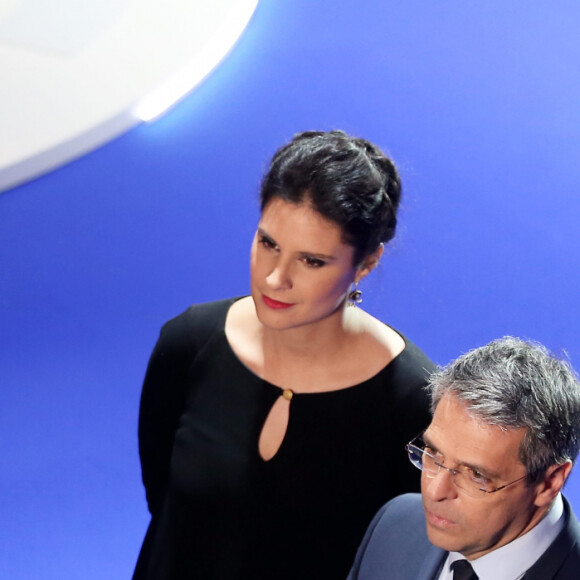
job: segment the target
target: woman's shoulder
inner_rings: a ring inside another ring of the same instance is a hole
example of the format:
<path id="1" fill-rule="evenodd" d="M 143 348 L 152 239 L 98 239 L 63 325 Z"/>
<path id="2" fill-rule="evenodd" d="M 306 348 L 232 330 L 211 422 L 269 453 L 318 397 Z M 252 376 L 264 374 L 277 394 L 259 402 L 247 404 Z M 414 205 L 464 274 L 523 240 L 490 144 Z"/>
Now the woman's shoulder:
<path id="1" fill-rule="evenodd" d="M 418 374 L 421 378 L 428 376 L 436 370 L 437 366 L 432 360 L 424 351 L 405 335 L 399 332 L 405 343 L 405 347 L 398 358 L 397 362 L 401 367 L 404 370 L 408 373 Z"/>
<path id="2" fill-rule="evenodd" d="M 434 362 L 428 357 L 426 353 L 405 335 L 399 332 L 405 343 L 405 347 L 398 356 L 394 359 L 386 370 L 388 373 L 389 379 L 390 391 L 393 397 L 399 400 L 418 400 L 422 403 L 428 398 L 425 389 L 430 376 L 437 368 Z"/>
<path id="3" fill-rule="evenodd" d="M 188 349 L 208 340 L 215 331 L 224 329 L 225 320 L 231 305 L 236 302 L 239 298 L 230 298 L 210 302 L 193 304 L 181 313 L 168 321 L 162 326 L 160 334 L 160 341 L 166 344 L 170 344 L 174 347 Z"/>
<path id="4" fill-rule="evenodd" d="M 344 327 L 349 335 L 354 338 L 359 353 L 359 357 L 370 359 L 384 359 L 384 363 L 388 363 L 399 355 L 405 349 L 405 343 L 403 337 L 391 327 L 385 324 L 364 310 L 357 308 L 347 308 L 344 314 Z"/>
<path id="5" fill-rule="evenodd" d="M 196 327 L 207 324 L 214 326 L 226 318 L 229 308 L 240 298 L 229 298 L 209 302 L 192 304 L 184 311 L 169 320 L 163 325 L 163 329 L 175 329 Z"/>
<path id="6" fill-rule="evenodd" d="M 436 370 L 436 366 L 426 353 L 404 334 L 397 329 L 385 323 L 365 312 L 364 323 L 370 341 L 375 343 L 390 353 L 388 364 L 384 366 L 384 371 L 389 377 L 389 382 L 400 385 L 402 390 L 408 388 L 414 390 L 419 386 L 425 384 L 430 374 Z M 372 349 L 367 344 L 367 352 L 372 354 Z"/>
<path id="7" fill-rule="evenodd" d="M 224 326 L 225 334 L 230 347 L 240 361 L 254 372 L 259 374 L 263 361 L 263 350 L 261 338 L 261 327 L 255 309 L 253 300 L 250 295 L 234 302 L 228 311 Z"/>

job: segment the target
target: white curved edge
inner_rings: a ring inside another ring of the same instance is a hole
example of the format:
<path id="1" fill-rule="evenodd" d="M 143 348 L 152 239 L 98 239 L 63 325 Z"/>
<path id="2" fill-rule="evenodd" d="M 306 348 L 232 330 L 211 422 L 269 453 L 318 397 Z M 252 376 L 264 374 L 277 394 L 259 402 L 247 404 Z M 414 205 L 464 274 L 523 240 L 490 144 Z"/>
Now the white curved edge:
<path id="1" fill-rule="evenodd" d="M 127 110 L 120 113 L 88 131 L 40 153 L 3 169 L 0 173 L 0 193 L 5 192 L 62 166 L 100 147 L 143 121 L 151 121 L 158 118 L 197 87 L 234 47 L 250 20 L 258 4 L 258 0 L 239 0 L 237 8 L 224 23 L 220 30 L 203 51 L 171 78 Z"/>
<path id="2" fill-rule="evenodd" d="M 140 101 L 133 110 L 134 115 L 141 121 L 150 121 L 158 117 L 195 88 L 225 57 L 234 46 L 245 29 L 258 4 L 258 0 L 237 0 L 236 10 L 233 10 L 212 39 L 204 48 L 202 52 L 170 79 Z"/>
<path id="3" fill-rule="evenodd" d="M 61 144 L 55 146 L 20 162 L 9 166 L 0 172 L 0 193 L 4 193 L 27 182 L 59 168 L 76 159 L 100 147 L 131 128 L 138 123 L 134 116 L 128 112 L 122 113 L 102 124 Z"/>

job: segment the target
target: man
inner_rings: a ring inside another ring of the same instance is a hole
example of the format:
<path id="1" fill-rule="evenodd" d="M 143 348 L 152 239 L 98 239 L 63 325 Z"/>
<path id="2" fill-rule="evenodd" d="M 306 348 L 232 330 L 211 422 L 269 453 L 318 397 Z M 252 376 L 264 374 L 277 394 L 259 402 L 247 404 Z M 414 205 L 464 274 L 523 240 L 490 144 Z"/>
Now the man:
<path id="1" fill-rule="evenodd" d="M 429 384 L 433 416 L 428 429 L 407 445 L 410 461 L 422 471 L 421 493 L 401 496 L 384 505 L 371 524 L 358 552 L 348 580 L 458 580 L 513 580 L 580 580 L 580 526 L 568 501 L 560 494 L 580 447 L 580 385 L 569 365 L 549 355 L 543 347 L 513 338 L 504 338 L 464 355 L 433 376 Z"/>

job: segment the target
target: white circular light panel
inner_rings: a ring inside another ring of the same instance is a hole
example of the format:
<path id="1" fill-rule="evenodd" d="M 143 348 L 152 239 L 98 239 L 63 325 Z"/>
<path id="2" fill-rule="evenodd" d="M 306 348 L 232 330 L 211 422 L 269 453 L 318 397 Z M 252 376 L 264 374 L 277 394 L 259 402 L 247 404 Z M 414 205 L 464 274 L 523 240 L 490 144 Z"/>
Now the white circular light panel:
<path id="1" fill-rule="evenodd" d="M 242 33 L 259 0 L 72 0 L 0 0 L 0 192 L 60 165 L 102 144 L 141 121 L 153 119 L 194 88 L 224 57 Z"/>

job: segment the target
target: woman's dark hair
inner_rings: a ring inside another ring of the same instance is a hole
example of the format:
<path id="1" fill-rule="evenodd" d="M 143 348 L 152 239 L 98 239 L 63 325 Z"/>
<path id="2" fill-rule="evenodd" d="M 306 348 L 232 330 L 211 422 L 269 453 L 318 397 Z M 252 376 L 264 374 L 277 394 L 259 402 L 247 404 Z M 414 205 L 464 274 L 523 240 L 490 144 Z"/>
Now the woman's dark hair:
<path id="1" fill-rule="evenodd" d="M 311 203 L 313 208 L 325 218 L 337 224 L 341 229 L 344 241 L 355 248 L 354 260 L 356 264 L 394 236 L 397 220 L 396 216 L 401 194 L 400 178 L 393 162 L 378 147 L 366 140 L 352 137 L 341 131 L 319 132 L 310 131 L 300 133 L 275 153 L 261 184 L 260 204 L 262 212 L 270 201 L 277 197 L 294 204 Z"/>

